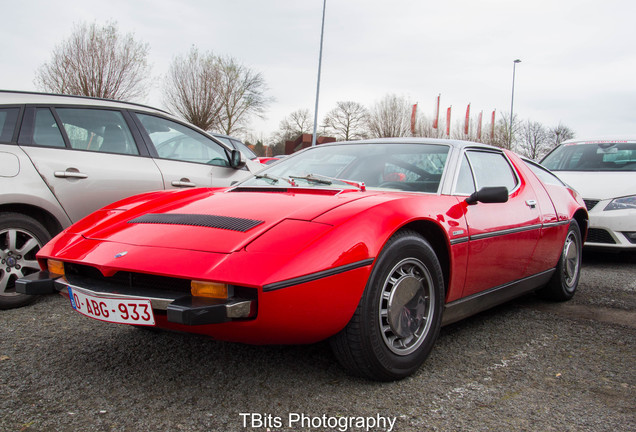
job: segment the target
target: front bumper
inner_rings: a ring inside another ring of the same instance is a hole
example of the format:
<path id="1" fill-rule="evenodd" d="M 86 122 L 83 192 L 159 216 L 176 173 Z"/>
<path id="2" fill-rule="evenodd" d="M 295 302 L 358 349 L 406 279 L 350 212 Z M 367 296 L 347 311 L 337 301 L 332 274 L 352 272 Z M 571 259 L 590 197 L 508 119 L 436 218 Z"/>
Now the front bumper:
<path id="1" fill-rule="evenodd" d="M 256 305 L 255 300 L 236 297 L 225 299 L 217 299 L 187 295 L 182 292 L 175 291 L 155 290 L 148 288 L 136 288 L 128 289 L 123 293 L 120 286 L 105 281 L 97 283 L 80 276 L 74 276 L 68 281 L 66 277 L 42 271 L 27 276 L 16 281 L 16 291 L 23 294 L 35 295 L 48 294 L 58 292 L 68 292 L 68 288 L 78 288 L 94 296 L 105 296 L 118 299 L 150 299 L 153 310 L 166 312 L 168 322 L 192 326 L 221 323 L 239 319 L 245 319 L 253 317 Z"/>
<path id="2" fill-rule="evenodd" d="M 592 248 L 620 249 L 628 249 L 632 250 L 636 249 L 636 210 L 614 210 L 606 211 L 605 208 L 612 200 L 602 200 L 591 207 L 589 211 L 589 223 L 588 236 L 585 242 L 584 246 Z"/>

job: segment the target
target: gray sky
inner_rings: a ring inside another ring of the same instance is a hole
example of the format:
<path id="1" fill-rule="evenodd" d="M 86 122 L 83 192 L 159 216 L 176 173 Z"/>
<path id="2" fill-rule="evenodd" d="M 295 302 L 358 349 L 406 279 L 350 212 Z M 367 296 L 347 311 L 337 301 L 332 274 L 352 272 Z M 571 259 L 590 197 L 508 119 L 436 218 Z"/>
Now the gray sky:
<path id="1" fill-rule="evenodd" d="M 424 114 L 432 119 L 437 95 L 441 94 L 441 114 L 451 104 L 454 121 L 463 117 L 470 102 L 472 118 L 484 111 L 484 124 L 496 108 L 498 117 L 510 111 L 513 59 L 523 60 L 516 68 L 514 112 L 523 120 L 538 121 L 549 127 L 562 123 L 574 130 L 578 137 L 635 133 L 636 107 L 636 24 L 636 2 L 629 0 L 521 0 L 449 0 L 436 2 L 421 0 L 327 0 L 319 120 L 340 101 L 351 100 L 370 106 L 388 93 L 408 98 Z M 269 87 L 268 95 L 276 99 L 267 111 L 267 120 L 255 120 L 250 127 L 257 137 L 267 138 L 286 115 L 300 108 L 314 109 L 323 0 L 125 0 L 60 0 L 55 2 L 36 0 L 0 0 L 2 19 L 0 46 L 0 89 L 36 90 L 33 80 L 38 67 L 49 60 L 54 47 L 71 34 L 74 23 L 117 21 L 121 33 L 134 33 L 136 39 L 150 44 L 150 61 L 157 86 L 145 103 L 163 108 L 158 84 L 174 56 L 185 54 L 193 44 L 201 50 L 231 56 L 263 75 Z"/>

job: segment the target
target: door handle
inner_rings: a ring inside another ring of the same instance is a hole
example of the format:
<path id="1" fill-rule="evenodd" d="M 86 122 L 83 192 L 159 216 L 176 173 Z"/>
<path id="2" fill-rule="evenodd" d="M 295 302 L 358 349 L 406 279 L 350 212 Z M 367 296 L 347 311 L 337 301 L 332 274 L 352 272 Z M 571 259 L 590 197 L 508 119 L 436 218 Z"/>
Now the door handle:
<path id="1" fill-rule="evenodd" d="M 54 176 L 60 178 L 71 178 L 84 179 L 88 177 L 88 175 L 80 172 L 77 169 L 73 168 L 69 168 L 65 171 L 56 171 L 54 172 Z"/>
<path id="2" fill-rule="evenodd" d="M 526 205 L 527 205 L 531 208 L 535 208 L 537 204 L 538 203 L 534 200 L 528 200 L 526 201 Z"/>
<path id="3" fill-rule="evenodd" d="M 172 180 L 171 185 L 175 187 L 196 187 L 196 184 L 192 182 L 187 178 L 182 178 L 178 181 L 173 181 Z"/>

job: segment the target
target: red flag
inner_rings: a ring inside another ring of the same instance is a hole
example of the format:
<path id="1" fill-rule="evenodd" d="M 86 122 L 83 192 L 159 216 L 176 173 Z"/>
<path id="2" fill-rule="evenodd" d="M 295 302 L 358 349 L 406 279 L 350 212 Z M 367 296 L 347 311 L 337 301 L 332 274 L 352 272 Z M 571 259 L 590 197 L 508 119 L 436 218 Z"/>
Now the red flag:
<path id="1" fill-rule="evenodd" d="M 494 109 L 492 113 L 491 124 L 491 139 L 495 138 L 494 137 L 495 123 L 495 111 Z"/>
<path id="2" fill-rule="evenodd" d="M 414 135 L 415 135 L 416 118 L 417 104 L 418 103 L 414 104 L 412 108 L 411 123 L 411 134 Z"/>
<path id="3" fill-rule="evenodd" d="M 470 108 L 470 102 L 467 107 L 465 120 L 464 133 L 466 135 L 468 135 L 469 129 Z"/>
<path id="4" fill-rule="evenodd" d="M 451 114 L 451 110 L 452 106 L 449 106 L 447 110 L 446 129 L 446 135 L 449 136 L 450 136 L 450 128 Z"/>
<path id="5" fill-rule="evenodd" d="M 482 117 L 483 111 L 480 111 L 478 118 L 477 135 L 477 139 L 480 140 L 481 140 L 482 122 Z"/>
<path id="6" fill-rule="evenodd" d="M 440 100 L 441 94 L 439 94 L 437 100 L 435 113 L 435 117 L 433 121 L 433 128 L 436 129 L 438 128 L 438 124 L 440 105 Z"/>

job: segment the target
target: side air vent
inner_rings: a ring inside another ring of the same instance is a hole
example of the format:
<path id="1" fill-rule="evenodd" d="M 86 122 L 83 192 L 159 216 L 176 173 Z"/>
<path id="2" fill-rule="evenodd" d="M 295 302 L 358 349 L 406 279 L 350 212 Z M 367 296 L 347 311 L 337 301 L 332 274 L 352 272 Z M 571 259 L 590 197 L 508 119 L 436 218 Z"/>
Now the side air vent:
<path id="1" fill-rule="evenodd" d="M 231 217 L 212 215 L 180 214 L 147 214 L 128 221 L 128 223 L 163 224 L 176 225 L 195 226 L 245 232 L 265 222 L 264 221 Z"/>

